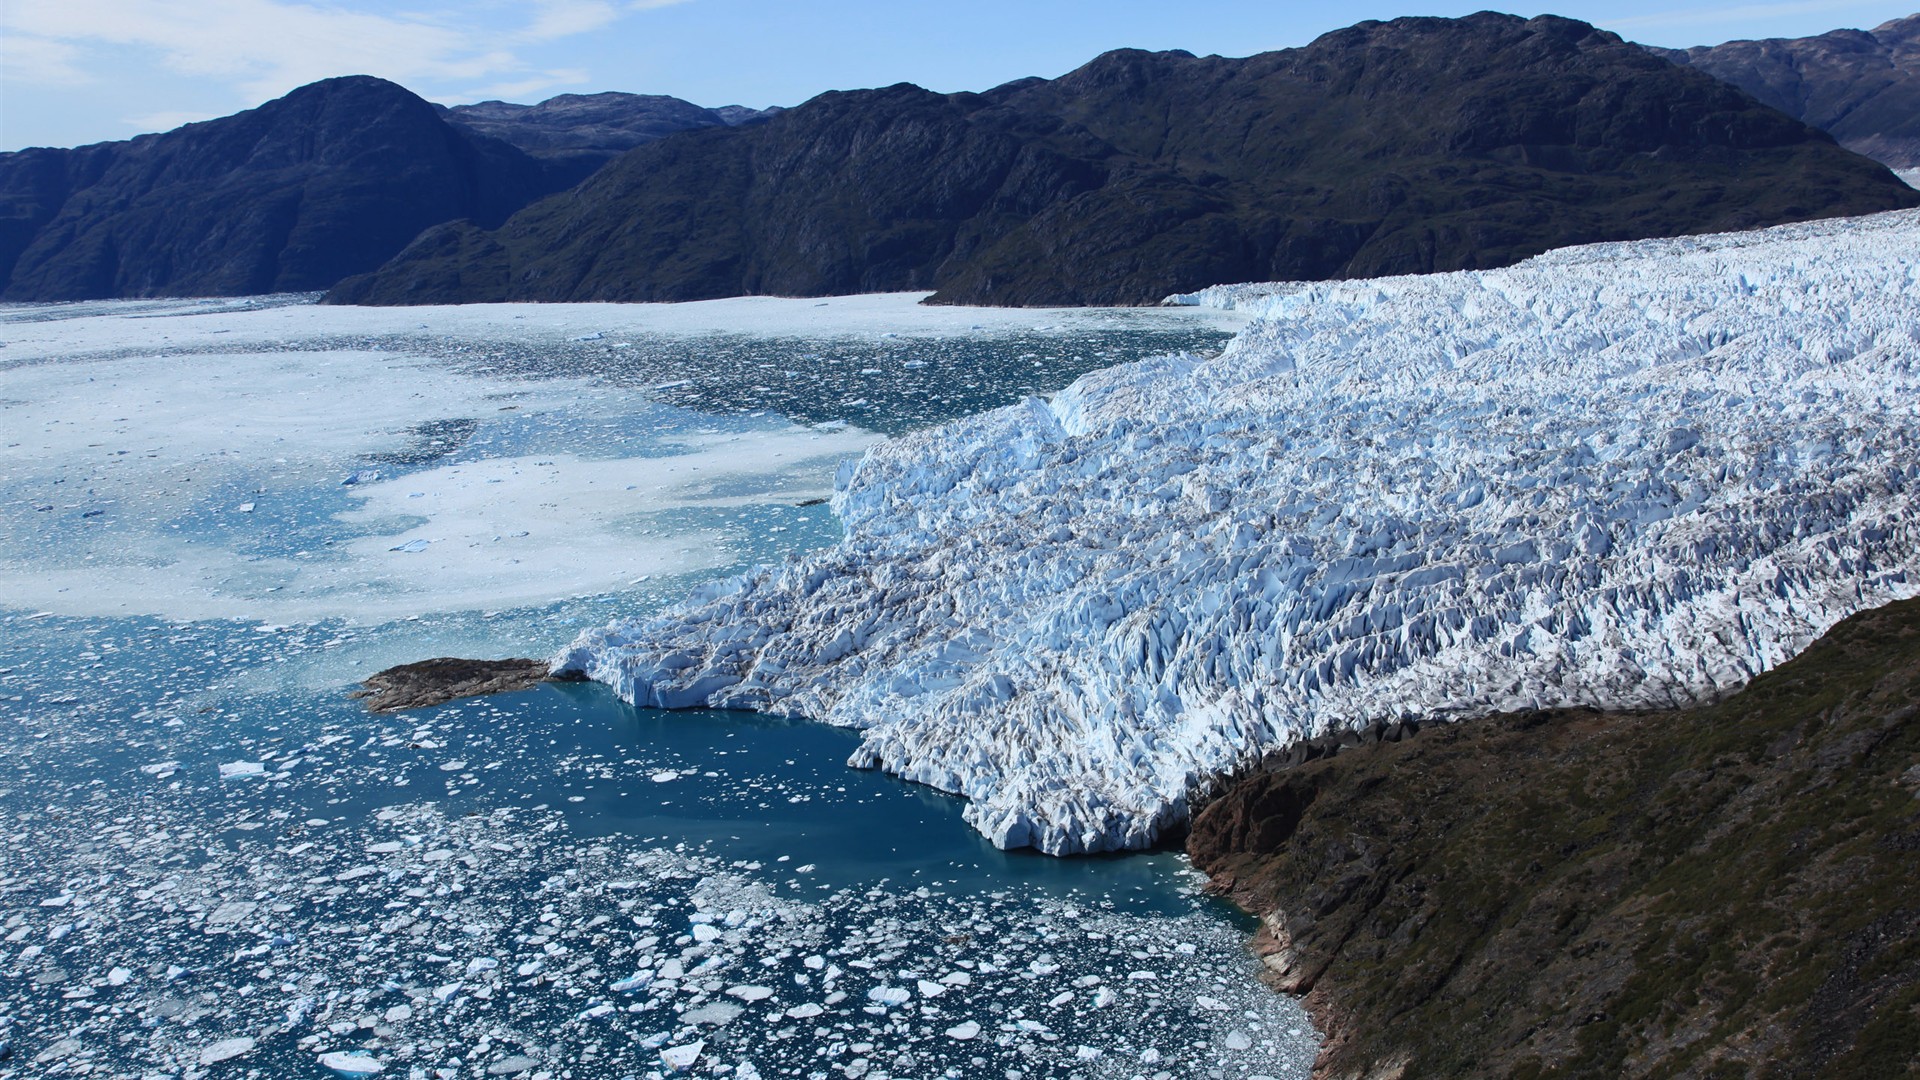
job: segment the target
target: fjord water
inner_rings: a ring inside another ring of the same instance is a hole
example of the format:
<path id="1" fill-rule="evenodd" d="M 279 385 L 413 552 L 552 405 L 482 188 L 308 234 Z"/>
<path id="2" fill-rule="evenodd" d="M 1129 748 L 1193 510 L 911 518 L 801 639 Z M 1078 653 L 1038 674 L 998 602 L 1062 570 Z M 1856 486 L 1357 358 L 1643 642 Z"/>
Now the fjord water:
<path id="1" fill-rule="evenodd" d="M 434 655 L 544 655 L 586 626 L 659 609 L 702 580 L 831 543 L 839 527 L 822 499 L 836 467 L 872 439 L 1059 388 L 1081 371 L 1150 354 L 1218 346 L 1223 326 L 1191 312 L 996 313 L 915 332 L 915 309 L 881 303 L 836 326 L 808 301 L 718 313 L 748 328 L 646 324 L 646 309 L 515 309 L 423 319 L 270 300 L 8 308 L 0 354 L 0 754 L 0 815 L 13 839 L 0 860 L 0 1076 L 433 1076 L 774 1076 L 1303 1076 L 1315 1039 L 1300 1011 L 1255 984 L 1234 914 L 1200 897 L 1177 854 L 1069 861 L 994 849 L 961 822 L 957 800 L 845 764 L 852 732 L 737 713 L 634 711 L 597 686 L 569 685 L 379 717 L 344 696 L 354 681 L 383 666 Z"/>

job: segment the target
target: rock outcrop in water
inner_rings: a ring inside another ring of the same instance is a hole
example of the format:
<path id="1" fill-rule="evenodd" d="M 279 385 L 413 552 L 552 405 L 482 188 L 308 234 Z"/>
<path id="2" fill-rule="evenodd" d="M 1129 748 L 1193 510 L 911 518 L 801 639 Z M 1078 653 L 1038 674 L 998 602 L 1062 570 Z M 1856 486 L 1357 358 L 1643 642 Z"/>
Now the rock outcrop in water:
<path id="1" fill-rule="evenodd" d="M 1230 287 L 1184 299 L 1245 308 L 1255 319 L 1218 357 L 1171 356 L 1088 374 L 1059 394 L 893 439 L 844 469 L 833 501 L 847 534 L 835 548 L 700 588 L 674 610 L 585 634 L 556 661 L 641 705 L 738 707 L 811 717 L 864 730 L 854 761 L 967 797 L 967 819 L 998 844 L 1065 853 L 1145 846 L 1185 819 L 1187 799 L 1210 778 L 1297 740 L 1387 719 L 1459 717 L 1546 706 L 1669 707 L 1714 700 L 1792 656 L 1849 613 L 1920 592 L 1920 212 L 1899 213 L 1756 232 L 1565 249 L 1509 269 L 1325 284 Z"/>
<path id="2" fill-rule="evenodd" d="M 462 698 L 525 690 L 553 678 L 547 662 L 530 659 L 477 660 L 443 657 L 396 666 L 369 676 L 352 696 L 364 699 L 369 709 L 376 712 L 394 712 L 437 705 Z"/>
<path id="3" fill-rule="evenodd" d="M 458 218 L 494 225 L 533 200 L 575 183 L 582 175 L 568 166 L 536 160 L 508 144 L 451 126 L 430 104 L 394 83 L 359 75 L 311 84 L 253 110 L 159 134 L 68 150 L 38 148 L 0 155 L 0 297 L 13 302 L 159 296 L 236 295 L 320 290 L 386 261 L 428 226 Z"/>
<path id="4" fill-rule="evenodd" d="M 749 294 L 794 296 L 933 289 L 939 302 L 1013 305 L 1151 303 L 1169 293 L 1232 281 L 1325 279 L 1501 266 L 1562 244 L 1703 232 L 1914 206 L 1920 197 L 1873 164 L 1841 151 L 1824 135 L 1707 76 L 1666 62 L 1584 22 L 1488 14 L 1361 23 L 1297 49 L 1240 59 L 1121 50 L 1055 80 L 1026 79 L 979 94 L 936 94 L 910 85 L 825 95 L 754 126 L 684 133 L 634 150 L 573 191 L 530 207 L 497 230 L 456 223 L 432 231 L 376 273 L 344 283 L 328 297 L 338 303 L 407 304 L 489 301 L 671 301 Z"/>
<path id="5" fill-rule="evenodd" d="M 1800 655 L 1715 707 L 1670 713 L 1531 712 L 1430 728 L 1411 741 L 1362 747 L 1296 767 L 1260 768 L 1239 775 L 1194 819 L 1187 850 L 1219 889 L 1264 919 L 1256 944 L 1277 987 L 1305 995 L 1329 1041 L 1315 1073 L 1323 1077 L 1896 1077 L 1920 1071 L 1920 898 L 1912 888 L 1920 822 L 1920 603 L 1910 600 L 1849 618 Z"/>
<path id="6" fill-rule="evenodd" d="M 1847 29 L 1807 38 L 1741 41 L 1684 50 L 1652 49 L 1656 53 L 1736 85 L 1766 104 L 1829 132 L 1841 145 L 1898 169 L 1920 167 L 1920 14 L 1887 22 L 1869 32 Z"/>

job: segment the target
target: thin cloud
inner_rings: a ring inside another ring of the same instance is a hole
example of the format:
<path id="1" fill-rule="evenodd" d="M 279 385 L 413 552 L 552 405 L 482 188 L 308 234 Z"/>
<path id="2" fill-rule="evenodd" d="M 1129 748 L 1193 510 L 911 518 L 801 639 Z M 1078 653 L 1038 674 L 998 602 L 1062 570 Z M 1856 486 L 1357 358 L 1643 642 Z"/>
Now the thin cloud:
<path id="1" fill-rule="evenodd" d="M 598 30 L 619 20 L 624 13 L 609 0 L 543 0 L 538 4 L 534 19 L 519 36 L 527 41 L 549 41 Z"/>
<path id="2" fill-rule="evenodd" d="M 68 43 L 28 35 L 8 32 L 3 48 L 5 72 L 7 80 L 38 85 L 66 87 L 82 85 L 94 81 L 94 77 L 83 68 L 81 50 Z"/>
<path id="3" fill-rule="evenodd" d="M 550 92 L 580 86 L 590 81 L 589 72 L 575 70 L 550 72 L 523 80 L 493 85 L 465 92 L 458 96 L 464 101 L 495 100 L 509 101 L 541 99 L 552 96 Z"/>
<path id="4" fill-rule="evenodd" d="M 1610 29 L 1673 27 L 1758 21 L 1812 14 L 1844 12 L 1861 8 L 1863 4 L 1839 0 L 1796 0 L 1792 2 L 1747 5 L 1714 9 L 1681 9 L 1607 20 L 1604 25 Z"/>
<path id="5" fill-rule="evenodd" d="M 322 78 L 353 73 L 374 74 L 411 85 L 495 83 L 505 87 L 544 88 L 587 80 L 585 73 L 542 71 L 516 52 L 514 45 L 543 43 L 600 30 L 636 10 L 661 7 L 678 0 L 540 0 L 508 7 L 523 16 L 519 28 L 502 31 L 475 25 L 473 8 L 443 8 L 390 14 L 288 0 L 9 0 L 0 6 L 0 33 L 6 37 L 7 81 L 27 85 L 68 85 L 94 77 L 88 63 L 104 63 L 100 46 L 150 50 L 165 68 L 185 76 L 224 82 L 245 99 L 257 101 Z"/>

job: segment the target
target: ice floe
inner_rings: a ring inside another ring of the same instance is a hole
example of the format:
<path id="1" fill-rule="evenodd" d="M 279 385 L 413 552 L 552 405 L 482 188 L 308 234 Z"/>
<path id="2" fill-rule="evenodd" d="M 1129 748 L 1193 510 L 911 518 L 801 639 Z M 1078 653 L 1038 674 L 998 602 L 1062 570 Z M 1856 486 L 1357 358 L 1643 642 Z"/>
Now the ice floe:
<path id="1" fill-rule="evenodd" d="M 1904 212 L 1746 233 L 1569 248 L 1505 270 L 1333 283 L 1221 287 L 1177 300 L 1239 310 L 1253 319 L 1220 356 L 1173 355 L 1087 374 L 1063 392 L 888 441 L 842 472 L 833 502 L 847 535 L 834 549 L 703 586 L 668 613 L 590 631 L 555 659 L 645 706 L 750 708 L 862 728 L 854 762 L 967 797 L 969 821 L 996 843 L 1062 853 L 1144 847 L 1179 820 L 1203 779 L 1298 738 L 1405 715 L 1429 718 L 1550 705 L 1657 706 L 1709 700 L 1788 657 L 1849 612 L 1911 594 L 1920 551 L 1920 214 Z"/>

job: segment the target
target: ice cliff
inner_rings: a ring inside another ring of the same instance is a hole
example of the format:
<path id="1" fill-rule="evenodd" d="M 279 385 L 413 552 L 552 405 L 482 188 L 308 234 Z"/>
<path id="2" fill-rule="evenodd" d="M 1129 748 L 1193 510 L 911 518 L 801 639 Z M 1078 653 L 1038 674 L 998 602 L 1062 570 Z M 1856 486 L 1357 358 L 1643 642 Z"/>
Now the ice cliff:
<path id="1" fill-rule="evenodd" d="M 1849 612 L 1915 594 L 1920 568 L 1920 212 L 1898 213 L 1745 233 L 1562 249 L 1505 270 L 1302 285 L 1217 287 L 1175 301 L 1243 308 L 1256 318 L 1218 357 L 1172 356 L 1089 374 L 1061 393 L 883 443 L 843 470 L 834 501 L 847 535 L 834 549 L 701 588 L 665 615 L 588 632 L 555 661 L 641 705 L 733 707 L 807 716 L 864 731 L 853 761 L 967 797 L 969 820 L 997 844 L 1066 853 L 1143 847 L 1185 816 L 1187 799 L 1206 777 L 1297 738 L 1397 716 L 1452 716 L 1545 705 L 1664 706 L 1708 700 L 1787 658 Z"/>

